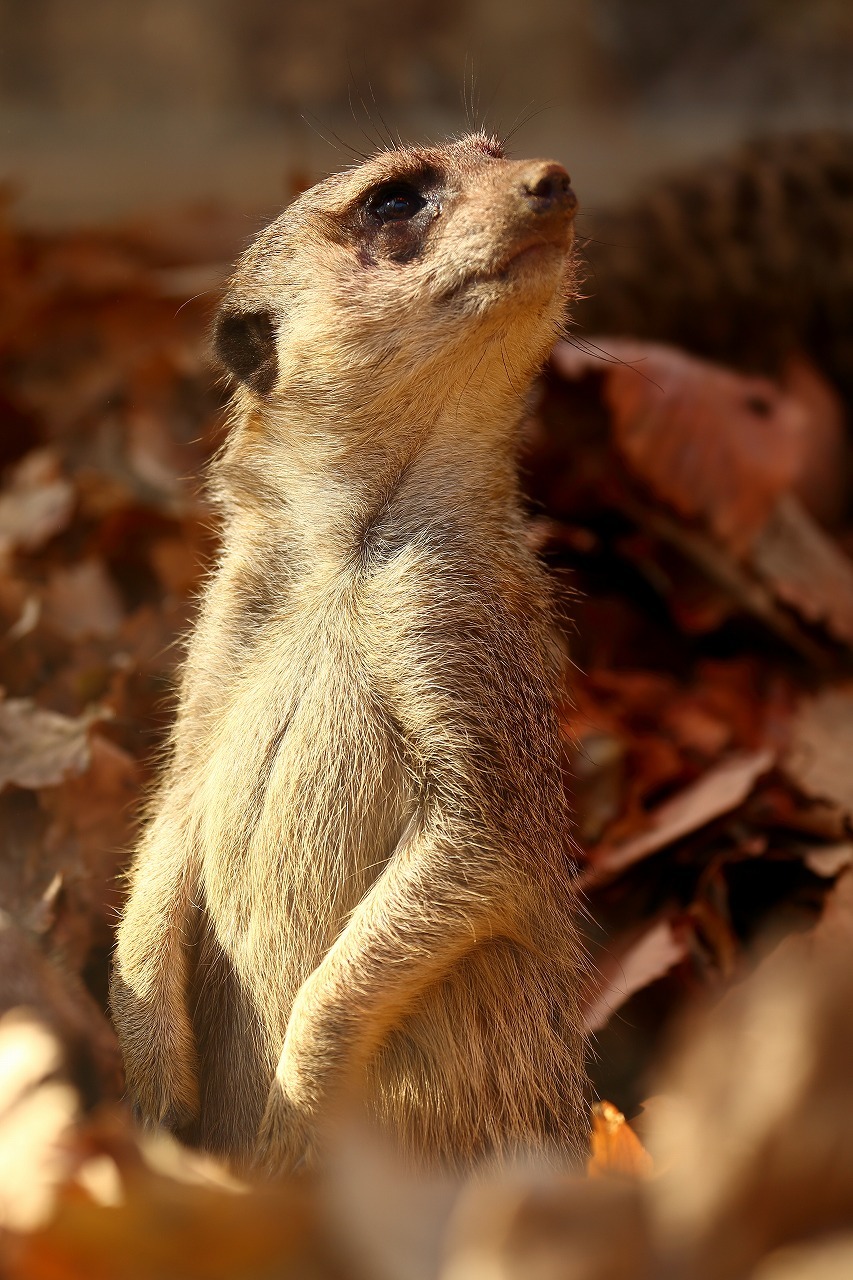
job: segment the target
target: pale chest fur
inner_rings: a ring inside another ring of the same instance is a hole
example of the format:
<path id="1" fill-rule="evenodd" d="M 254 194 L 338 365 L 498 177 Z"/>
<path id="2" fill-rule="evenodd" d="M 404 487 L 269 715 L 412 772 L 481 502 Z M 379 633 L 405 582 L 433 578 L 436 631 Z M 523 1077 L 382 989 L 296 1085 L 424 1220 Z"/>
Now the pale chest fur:
<path id="1" fill-rule="evenodd" d="M 318 566 L 295 584 L 259 628 L 241 670 L 239 655 L 232 656 L 233 675 L 205 717 L 204 749 L 197 765 L 198 836 L 204 901 L 219 943 L 250 990 L 262 994 L 262 1019 L 277 1034 L 283 1030 L 293 995 L 322 959 L 421 811 L 432 785 L 458 792 L 460 806 L 475 798 L 488 817 L 492 802 L 483 788 L 504 790 L 510 756 L 519 760 L 530 741 L 547 744 L 548 680 L 537 655 L 539 624 L 514 613 L 510 587 L 493 560 L 484 562 L 447 529 L 413 538 L 356 574 Z M 523 564 L 515 570 L 532 586 L 537 568 Z M 229 590 L 227 568 L 212 593 Z M 547 805 L 536 802 L 536 817 L 548 821 Z"/>

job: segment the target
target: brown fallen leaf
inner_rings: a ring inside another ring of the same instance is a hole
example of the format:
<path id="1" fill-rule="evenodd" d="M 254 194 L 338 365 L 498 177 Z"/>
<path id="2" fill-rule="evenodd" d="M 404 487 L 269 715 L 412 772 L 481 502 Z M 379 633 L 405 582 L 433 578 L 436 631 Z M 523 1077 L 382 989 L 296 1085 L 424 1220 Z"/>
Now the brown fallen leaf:
<path id="1" fill-rule="evenodd" d="M 67 526 L 74 506 L 74 489 L 69 480 L 62 475 L 58 455 L 51 450 L 44 449 L 31 452 L 11 470 L 4 492 L 0 496 L 0 546 L 33 550 L 41 546 Z"/>
<path id="2" fill-rule="evenodd" d="M 50 939 L 65 958 L 82 969 L 93 947 L 108 948 L 125 889 L 120 876 L 136 832 L 137 811 L 140 795 L 140 773 L 136 762 L 123 749 L 99 734 L 91 735 L 89 768 L 82 776 L 68 777 L 60 786 L 39 792 L 40 807 L 49 817 L 49 824 L 41 842 L 40 861 L 46 869 L 59 868 L 64 876 L 63 891 L 54 910 L 50 928 Z"/>
<path id="3" fill-rule="evenodd" d="M 823 912 L 820 920 L 806 941 L 820 955 L 827 953 L 832 957 L 841 958 L 842 963 L 849 963 L 853 941 L 853 871 L 846 870 L 839 878 L 825 899 Z"/>
<path id="4" fill-rule="evenodd" d="M 44 596 L 44 620 L 63 638 L 72 642 L 88 637 L 111 637 L 117 633 L 122 623 L 123 613 L 120 597 L 103 564 L 97 560 L 87 559 L 66 568 L 58 569 L 51 574 Z"/>
<path id="5" fill-rule="evenodd" d="M 850 494 L 850 448 L 846 420 L 845 403 L 836 386 L 821 373 L 814 361 L 799 351 L 789 356 L 782 371 L 781 380 L 784 390 L 805 407 L 809 417 L 805 456 L 796 491 L 807 512 L 822 525 L 833 527 L 843 520 Z"/>
<path id="6" fill-rule="evenodd" d="M 772 768 L 775 762 L 775 752 L 768 747 L 752 752 L 740 752 L 725 759 L 709 770 L 694 783 L 671 797 L 650 814 L 648 826 L 634 837 L 613 845 L 597 847 L 590 856 L 590 867 L 583 880 L 586 885 L 601 885 L 635 863 L 736 808 L 747 799 L 758 779 Z"/>
<path id="7" fill-rule="evenodd" d="M 853 842 L 843 841 L 823 846 L 815 846 L 809 849 L 802 855 L 803 861 L 810 871 L 819 876 L 829 879 L 833 879 L 853 864 Z"/>
<path id="8" fill-rule="evenodd" d="M 655 1236 L 663 1243 L 668 1262 L 660 1273 L 698 1280 L 741 1280 L 771 1251 L 849 1228 L 853 1189 L 853 1114 L 849 1105 L 853 1055 L 851 940 L 853 936 L 853 894 L 847 886 L 844 911 L 819 944 L 807 935 L 788 938 L 749 976 L 700 1017 L 695 1015 L 683 1026 L 662 1089 L 668 1105 L 649 1118 L 648 1143 L 653 1160 L 660 1150 L 671 1167 L 650 1185 Z"/>
<path id="9" fill-rule="evenodd" d="M 587 1164 L 587 1173 L 592 1179 L 612 1175 L 640 1178 L 649 1176 L 654 1170 L 651 1158 L 621 1112 L 609 1101 L 601 1101 L 594 1104 L 592 1110 L 591 1154 Z"/>
<path id="10" fill-rule="evenodd" d="M 602 1030 L 614 1013 L 634 994 L 663 976 L 684 960 L 687 954 L 687 944 L 670 920 L 661 920 L 652 925 L 649 929 L 623 949 L 615 942 L 609 946 L 605 957 L 600 963 L 592 994 L 587 1003 L 584 1014 L 584 1023 L 587 1033 L 592 1034 Z"/>
<path id="11" fill-rule="evenodd" d="M 768 520 L 749 549 L 748 560 L 756 575 L 771 588 L 778 601 L 794 611 L 808 623 L 825 627 L 832 637 L 848 646 L 853 646 L 853 563 L 836 542 L 826 535 L 793 495 L 785 495 L 776 503 Z"/>
<path id="12" fill-rule="evenodd" d="M 578 380 L 593 373 L 603 377 L 603 398 L 610 410 L 614 443 L 628 467 L 655 495 L 684 518 L 700 520 L 737 555 L 746 550 L 765 523 L 778 497 L 794 485 L 802 467 L 809 421 L 802 404 L 765 379 L 747 377 L 664 345 L 609 338 L 595 339 L 603 354 L 587 354 L 566 343 L 556 344 L 551 363 L 563 377 Z"/>
<path id="13" fill-rule="evenodd" d="M 813 697 L 803 700 L 792 721 L 790 745 L 782 763 L 783 772 L 801 792 L 812 799 L 830 801 L 841 807 L 853 821 L 853 683 L 848 682 L 825 688 Z"/>
<path id="14" fill-rule="evenodd" d="M 732 614 L 742 611 L 757 618 L 819 670 L 827 666 L 828 656 L 818 641 L 806 633 L 784 601 L 776 599 L 771 580 L 763 581 L 746 560 L 741 561 L 709 534 L 671 515 L 659 506 L 641 502 L 624 493 L 617 504 L 630 519 L 688 562 L 719 592 L 729 599 L 728 610 L 712 610 L 706 622 L 699 619 L 701 627 L 719 625 Z M 842 597 L 839 607 L 823 594 L 828 574 L 824 573 L 816 579 L 815 588 L 821 616 L 828 618 L 848 609 Z M 802 521 L 820 545 L 815 557 L 823 550 L 836 567 L 840 553 L 830 539 L 824 536 L 802 511 Z M 672 614 L 681 628 L 689 632 L 696 623 L 685 613 L 680 592 L 669 601 Z M 794 499 L 786 498 L 780 502 L 795 503 Z"/>
<path id="15" fill-rule="evenodd" d="M 848 1280 L 853 1274 L 853 1233 L 848 1232 L 814 1242 L 807 1245 L 791 1246 L 776 1250 L 762 1261 L 752 1275 L 750 1280 Z"/>
<path id="16" fill-rule="evenodd" d="M 39 944 L 43 941 L 34 931 L 16 924 L 5 911 L 0 910 L 0 1016 L 14 1009 L 24 1008 L 37 1017 L 55 1038 L 61 1052 L 65 1073 L 75 1085 L 86 1105 L 91 1106 L 105 1099 L 118 1101 L 123 1089 L 123 1071 L 116 1037 L 105 1015 L 77 975 L 66 965 L 52 962 Z"/>

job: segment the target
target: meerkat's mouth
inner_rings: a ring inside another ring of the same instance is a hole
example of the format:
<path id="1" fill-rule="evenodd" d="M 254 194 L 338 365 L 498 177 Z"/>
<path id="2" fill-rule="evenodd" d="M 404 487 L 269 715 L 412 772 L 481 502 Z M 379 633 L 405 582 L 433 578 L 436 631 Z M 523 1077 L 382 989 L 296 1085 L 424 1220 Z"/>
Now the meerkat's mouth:
<path id="1" fill-rule="evenodd" d="M 564 239 L 546 238 L 539 236 L 517 246 L 508 257 L 507 256 L 491 275 L 500 278 L 517 266 L 541 255 L 555 253 L 563 256 L 568 253 L 569 246 Z"/>

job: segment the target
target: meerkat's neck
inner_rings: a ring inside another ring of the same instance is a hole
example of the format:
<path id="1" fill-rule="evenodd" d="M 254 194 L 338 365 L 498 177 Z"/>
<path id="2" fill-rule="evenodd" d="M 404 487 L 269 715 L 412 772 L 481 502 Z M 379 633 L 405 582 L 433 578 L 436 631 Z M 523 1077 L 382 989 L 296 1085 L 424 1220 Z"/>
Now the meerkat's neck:
<path id="1" fill-rule="evenodd" d="M 451 522 L 458 538 L 470 529 L 472 541 L 481 545 L 516 526 L 518 501 L 515 459 L 517 428 L 521 413 L 517 396 L 490 403 L 476 403 L 463 414 L 452 401 L 430 421 L 407 415 L 405 405 L 399 417 L 375 423 L 371 431 L 349 435 L 346 424 L 320 424 L 292 429 L 277 422 L 274 431 L 252 432 L 252 444 L 236 452 L 239 472 L 258 478 L 253 501 L 243 515 L 267 539 L 277 518 L 286 521 L 289 532 L 304 553 L 306 564 L 333 570 L 350 566 L 377 525 L 393 529 L 397 539 L 422 533 L 434 534 Z M 252 487 L 248 477 L 238 485 L 244 492 Z"/>

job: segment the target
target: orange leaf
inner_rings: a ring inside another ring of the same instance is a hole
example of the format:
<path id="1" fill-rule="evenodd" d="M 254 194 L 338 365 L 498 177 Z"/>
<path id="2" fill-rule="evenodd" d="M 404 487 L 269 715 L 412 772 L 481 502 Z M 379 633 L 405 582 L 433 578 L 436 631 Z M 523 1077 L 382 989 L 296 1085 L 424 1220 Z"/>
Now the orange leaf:
<path id="1" fill-rule="evenodd" d="M 623 1114 L 610 1102 L 601 1101 L 594 1104 L 592 1110 L 592 1126 L 591 1154 L 587 1164 L 587 1172 L 590 1177 L 595 1178 L 611 1175 L 639 1178 L 648 1176 L 653 1172 L 652 1160 L 627 1122 Z"/>

